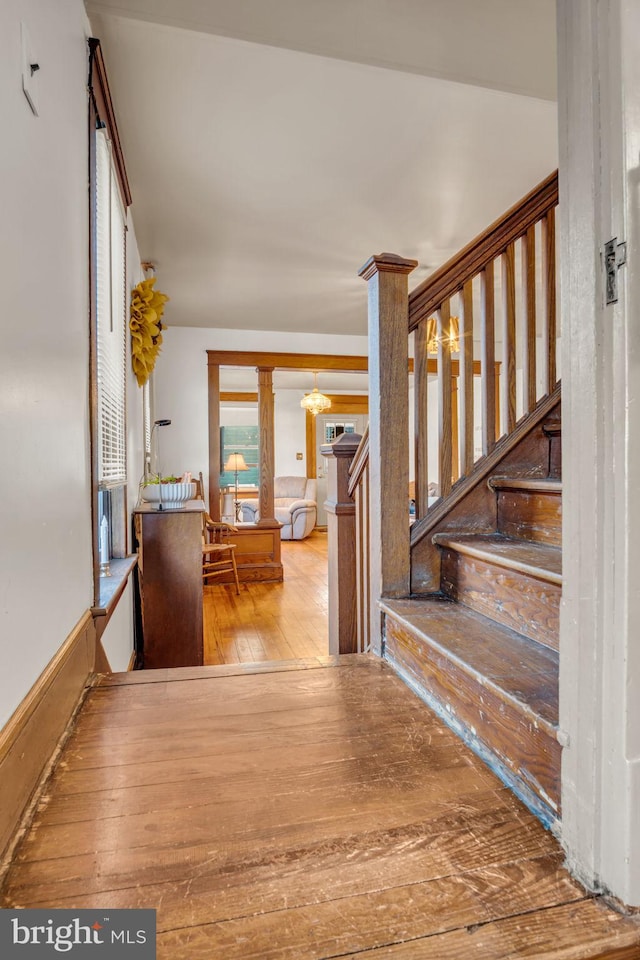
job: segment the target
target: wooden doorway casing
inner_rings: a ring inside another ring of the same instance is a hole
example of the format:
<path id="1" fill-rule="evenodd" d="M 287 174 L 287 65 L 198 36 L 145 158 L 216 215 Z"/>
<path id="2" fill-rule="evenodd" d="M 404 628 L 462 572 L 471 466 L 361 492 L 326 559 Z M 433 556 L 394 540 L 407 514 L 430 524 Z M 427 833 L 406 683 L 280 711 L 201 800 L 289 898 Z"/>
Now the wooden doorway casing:
<path id="1" fill-rule="evenodd" d="M 244 549 L 237 556 L 240 579 L 249 579 L 255 581 L 283 579 L 281 558 L 280 525 L 274 515 L 274 459 L 275 439 L 272 376 L 275 370 L 330 372 L 367 372 L 368 358 L 361 356 L 341 356 L 250 351 L 207 351 L 208 365 L 209 463 L 209 512 L 215 520 L 220 520 L 220 490 L 219 481 L 222 465 L 220 457 L 220 404 L 223 399 L 235 399 L 234 395 L 220 392 L 220 366 L 253 367 L 258 372 L 258 418 L 260 429 L 259 451 L 260 471 L 259 489 L 260 521 L 256 528 L 242 527 Z M 256 552 L 251 545 L 258 535 L 261 539 L 261 549 Z M 254 401 L 254 392 L 239 395 L 243 401 Z M 243 559 L 247 560 L 247 569 L 243 570 Z"/>
<path id="2" fill-rule="evenodd" d="M 343 372 L 362 373 L 368 371 L 368 358 L 364 356 L 289 353 L 281 352 L 209 350 L 207 354 L 209 375 L 208 380 L 209 444 L 209 509 L 212 517 L 218 518 L 220 492 L 218 479 L 221 473 L 219 438 L 221 393 L 219 371 L 221 366 L 242 367 L 275 371 Z M 244 393 L 241 398 L 252 401 L 255 394 Z M 225 398 L 239 399 L 238 395 L 226 393 Z M 315 471 L 311 474 L 307 457 L 307 476 L 315 476 Z M 265 482 L 273 485 L 273 476 L 264 478 Z M 273 443 L 274 437 L 265 437 L 265 443 Z M 307 440 L 307 456 L 309 450 Z"/>

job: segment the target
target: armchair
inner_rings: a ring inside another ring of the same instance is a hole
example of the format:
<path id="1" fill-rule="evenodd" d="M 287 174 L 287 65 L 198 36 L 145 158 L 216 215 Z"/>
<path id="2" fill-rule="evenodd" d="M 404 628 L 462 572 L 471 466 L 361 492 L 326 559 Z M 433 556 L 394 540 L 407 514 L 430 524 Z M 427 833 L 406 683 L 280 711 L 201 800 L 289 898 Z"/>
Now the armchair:
<path id="1" fill-rule="evenodd" d="M 316 523 L 317 505 L 316 480 L 300 476 L 284 476 L 274 478 L 274 509 L 275 517 L 282 525 L 281 540 L 301 540 L 309 536 Z M 242 500 L 241 505 L 243 521 L 255 523 L 259 519 L 258 500 Z"/>

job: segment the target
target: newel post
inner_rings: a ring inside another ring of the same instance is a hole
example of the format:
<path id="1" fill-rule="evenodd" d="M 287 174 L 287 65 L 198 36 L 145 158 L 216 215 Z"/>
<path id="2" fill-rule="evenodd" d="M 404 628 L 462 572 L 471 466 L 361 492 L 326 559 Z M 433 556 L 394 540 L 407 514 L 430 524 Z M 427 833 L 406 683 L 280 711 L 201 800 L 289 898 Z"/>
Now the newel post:
<path id="1" fill-rule="evenodd" d="M 348 491 L 350 466 L 362 438 L 356 434 L 342 434 L 334 443 L 322 445 L 321 452 L 327 459 L 327 499 L 324 505 L 327 513 L 328 541 L 329 650 L 330 655 L 357 653 L 357 596 L 356 567 L 356 526 L 355 503 Z"/>
<path id="2" fill-rule="evenodd" d="M 370 258 L 358 273 L 368 284 L 369 350 L 370 539 L 371 624 L 371 649 L 378 654 L 382 653 L 381 616 L 377 603 L 378 598 L 408 596 L 410 589 L 410 557 L 408 505 L 409 457 L 408 360 L 408 275 L 417 265 L 417 261 L 405 259 L 393 254 L 384 253 Z"/>

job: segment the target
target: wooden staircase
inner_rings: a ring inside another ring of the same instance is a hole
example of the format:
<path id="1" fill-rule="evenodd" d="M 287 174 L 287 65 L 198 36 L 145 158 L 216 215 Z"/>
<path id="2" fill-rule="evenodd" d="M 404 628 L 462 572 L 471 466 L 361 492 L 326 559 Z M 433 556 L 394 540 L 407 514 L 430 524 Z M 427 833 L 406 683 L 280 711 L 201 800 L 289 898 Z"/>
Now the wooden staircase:
<path id="1" fill-rule="evenodd" d="M 558 201 L 558 174 L 551 175 L 410 293 L 407 279 L 417 262 L 388 252 L 371 257 L 359 272 L 369 287 L 369 430 L 358 446 L 337 444 L 322 452 L 329 458 L 330 650 L 336 653 L 372 652 L 384 656 L 398 672 L 499 774 L 547 824 L 560 818 L 560 745 L 558 731 L 559 608 L 561 595 L 561 438 L 556 275 L 555 212 Z M 412 459 L 415 519 L 410 528 L 406 512 Z M 409 414 L 409 396 L 413 396 L 413 419 Z"/>
<path id="2" fill-rule="evenodd" d="M 561 590 L 561 536 L 562 486 L 559 474 L 561 430 L 558 414 L 536 426 L 545 446 L 546 475 L 539 476 L 541 462 L 525 466 L 517 450 L 504 457 L 493 474 L 480 480 L 486 491 L 483 517 L 474 512 L 463 525 L 464 510 L 443 520 L 429 538 L 440 554 L 440 590 L 430 596 L 381 600 L 384 617 L 384 655 L 397 671 L 498 773 L 547 824 L 557 819 L 560 811 L 560 746 L 558 739 L 558 625 Z M 518 463 L 521 475 L 511 473 Z"/>

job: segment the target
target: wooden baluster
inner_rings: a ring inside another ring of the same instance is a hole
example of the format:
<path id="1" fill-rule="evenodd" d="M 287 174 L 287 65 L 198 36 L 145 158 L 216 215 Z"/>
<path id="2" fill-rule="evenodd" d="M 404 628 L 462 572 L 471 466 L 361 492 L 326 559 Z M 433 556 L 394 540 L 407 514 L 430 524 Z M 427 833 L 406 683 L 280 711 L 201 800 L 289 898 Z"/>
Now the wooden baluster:
<path id="1" fill-rule="evenodd" d="M 452 459 L 453 440 L 452 433 L 452 389 L 451 356 L 448 341 L 450 326 L 450 303 L 447 299 L 437 312 L 438 368 L 438 426 L 439 448 L 439 491 L 441 497 L 447 496 L 451 489 L 453 464 Z M 456 462 L 457 460 L 457 444 L 456 446 Z"/>
<path id="2" fill-rule="evenodd" d="M 329 655 L 358 653 L 357 622 L 357 610 L 359 595 L 357 579 L 356 520 L 356 504 L 348 492 L 349 480 L 349 467 L 358 448 L 361 438 L 358 434 L 343 434 L 332 444 L 322 444 L 321 451 L 327 462 L 327 499 L 325 504 L 328 524 L 328 543 Z"/>
<path id="3" fill-rule="evenodd" d="M 382 624 L 381 613 L 376 602 L 379 597 L 403 597 L 409 593 L 410 566 L 408 503 L 409 462 L 408 393 L 406 385 L 408 373 L 408 274 L 417 266 L 417 262 L 386 253 L 370 258 L 359 273 L 368 283 L 369 339 L 370 524 L 371 644 L 373 652 L 380 653 L 382 644 Z"/>
<path id="4" fill-rule="evenodd" d="M 364 599 L 363 566 L 365 555 L 366 545 L 363 533 L 363 507 L 361 494 L 363 486 L 360 484 L 354 494 L 355 508 L 355 580 L 356 602 L 356 652 L 362 652 L 363 621 L 365 604 Z"/>
<path id="5" fill-rule="evenodd" d="M 459 454 L 459 421 L 458 392 L 458 377 L 452 370 L 450 394 L 451 392 L 451 452 L 452 456 L 451 473 L 452 484 L 456 482 L 460 477 Z M 459 365 L 455 368 L 459 369 Z"/>
<path id="6" fill-rule="evenodd" d="M 550 394 L 555 387 L 557 380 L 556 353 L 556 338 L 557 334 L 556 321 L 556 261 L 555 238 L 555 208 L 551 208 L 542 222 L 543 254 L 543 281 L 545 296 L 545 350 L 547 365 L 547 390 Z"/>
<path id="7" fill-rule="evenodd" d="M 428 319 L 422 319 L 419 323 L 414 335 L 414 409 L 415 477 L 415 502 L 417 519 L 425 515 L 428 504 L 428 390 L 428 368 L 427 335 Z"/>
<path id="8" fill-rule="evenodd" d="M 516 421 L 516 343 L 515 339 L 516 323 L 515 294 L 515 248 L 513 243 L 508 246 L 502 258 L 503 317 L 504 321 L 503 334 L 503 361 L 505 373 L 503 380 L 505 420 L 505 429 L 508 434 L 513 431 Z"/>
<path id="9" fill-rule="evenodd" d="M 523 299 L 525 331 L 523 357 L 522 363 L 523 367 L 524 413 L 532 410 L 536 403 L 537 390 L 536 379 L 536 273 L 535 250 L 535 226 L 531 225 L 522 241 L 522 286 L 525 295 Z"/>
<path id="10" fill-rule="evenodd" d="M 482 451 L 485 456 L 492 450 L 499 435 L 496 414 L 499 407 L 499 388 L 497 391 L 495 353 L 494 261 L 491 261 L 481 273 L 481 311 L 480 324 L 481 348 L 482 432 Z"/>
<path id="11" fill-rule="evenodd" d="M 209 514 L 214 521 L 220 521 L 221 517 L 220 504 L 220 477 L 223 467 L 220 457 L 220 381 L 219 364 L 208 363 L 208 433 L 209 455 Z"/>
<path id="12" fill-rule="evenodd" d="M 360 653 L 369 651 L 369 644 L 371 620 L 370 548 L 370 494 L 369 471 L 369 427 L 367 426 L 362 440 L 350 467 L 348 493 L 354 498 L 356 507 L 356 578 L 357 600 L 357 649 Z"/>
<path id="13" fill-rule="evenodd" d="M 459 405 L 460 461 L 460 475 L 465 476 L 472 471 L 474 460 L 474 403 L 473 380 L 473 294 L 472 281 L 470 280 L 464 284 L 462 298 L 462 308 L 459 325 L 460 360 L 459 367 L 460 372 L 458 389 Z"/>
<path id="14" fill-rule="evenodd" d="M 521 329 L 516 327 L 515 243 L 522 241 L 523 281 L 523 298 L 526 312 L 523 324 L 523 410 L 528 411 L 537 403 L 541 380 L 545 385 L 545 392 L 553 392 L 557 379 L 555 240 L 555 206 L 558 201 L 557 172 L 547 178 L 502 217 L 411 292 L 409 332 L 417 332 L 420 324 L 461 293 L 471 303 L 467 286 L 479 275 L 481 284 L 481 348 L 478 367 L 482 377 L 482 451 L 488 455 L 501 435 L 510 433 L 515 426 L 519 408 L 516 389 L 516 352 L 520 353 Z M 455 406 L 439 380 L 439 460 L 451 461 L 451 476 L 456 477 L 456 448 L 450 442 L 442 421 L 452 425 Z M 469 459 L 468 387 L 465 383 L 465 357 L 461 354 L 459 402 L 462 472 L 466 472 Z M 502 270 L 502 330 L 503 359 L 496 363 L 495 264 L 500 257 Z M 537 334 L 544 334 L 545 376 L 543 380 L 536 344 Z M 543 272 L 542 289 L 536 289 L 536 256 L 541 256 Z M 543 242 L 540 254 L 535 251 L 537 223 L 542 225 Z M 445 476 L 440 478 L 443 496 L 449 487 L 448 468 Z M 447 335 L 447 323 L 440 319 L 439 336 Z M 437 365 L 438 378 L 442 378 L 442 354 Z"/>

